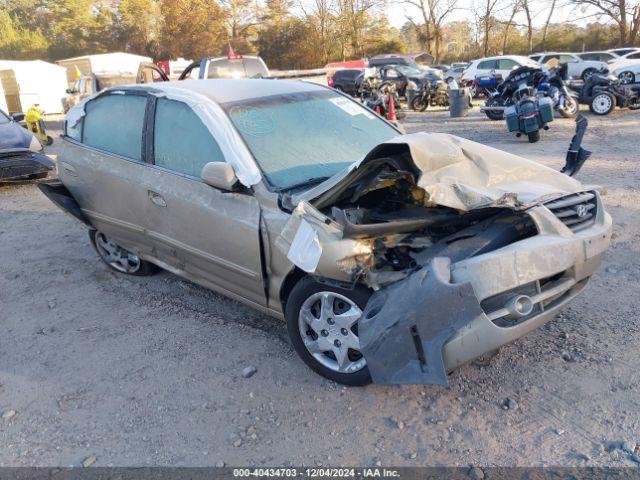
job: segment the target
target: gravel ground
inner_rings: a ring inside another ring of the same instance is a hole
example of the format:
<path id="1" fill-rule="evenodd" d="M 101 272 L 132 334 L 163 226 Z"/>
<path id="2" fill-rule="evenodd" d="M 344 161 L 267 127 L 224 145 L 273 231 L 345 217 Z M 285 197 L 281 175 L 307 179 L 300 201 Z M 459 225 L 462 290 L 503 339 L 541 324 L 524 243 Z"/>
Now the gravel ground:
<path id="1" fill-rule="evenodd" d="M 584 144 L 594 154 L 578 177 L 584 182 L 604 186 L 604 201 L 615 222 L 612 248 L 587 290 L 548 325 L 501 349 L 495 357 L 464 366 L 450 376 L 450 389 L 419 386 L 373 386 L 347 389 L 318 377 L 302 364 L 288 342 L 284 324 L 165 272 L 149 278 L 126 277 L 109 271 L 92 251 L 86 231 L 46 200 L 33 185 L 0 187 L 0 439 L 0 466 L 40 466 L 92 464 L 96 466 L 189 465 L 396 465 L 516 466 L 547 465 L 636 465 L 636 442 L 640 442 L 640 389 L 638 379 L 640 235 L 639 112 L 617 111 L 604 119 L 589 115 L 590 125 Z M 409 114 L 405 129 L 449 132 L 527 156 L 559 169 L 574 128 L 570 120 L 556 119 L 537 145 L 504 132 L 504 122 L 491 122 L 477 111 L 465 119 L 450 119 L 445 111 Z M 253 376 L 244 379 L 242 372 L 248 365 L 258 368 Z"/>

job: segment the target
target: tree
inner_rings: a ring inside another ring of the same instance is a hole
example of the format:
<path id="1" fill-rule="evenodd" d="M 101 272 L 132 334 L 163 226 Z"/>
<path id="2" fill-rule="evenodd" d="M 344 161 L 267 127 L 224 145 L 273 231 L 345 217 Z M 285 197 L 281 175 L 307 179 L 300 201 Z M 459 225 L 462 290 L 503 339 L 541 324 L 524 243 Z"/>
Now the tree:
<path id="1" fill-rule="evenodd" d="M 589 6 L 593 8 L 596 12 L 595 16 L 604 17 L 608 17 L 618 27 L 619 43 L 620 46 L 632 46 L 637 40 L 640 29 L 640 0 L 568 0 L 573 4 L 580 7 Z"/>
<path id="2" fill-rule="evenodd" d="M 220 0 L 226 14 L 226 19 L 227 31 L 230 43 L 237 52 L 244 53 L 251 51 L 253 47 L 250 45 L 249 38 L 254 32 L 256 25 L 258 25 L 259 13 L 257 4 L 250 0 Z"/>
<path id="3" fill-rule="evenodd" d="M 197 59 L 208 55 L 221 53 L 225 48 L 228 38 L 226 30 L 224 11 L 215 3 L 208 0 L 160 0 L 160 8 L 162 17 L 160 31 L 160 58 L 175 58 L 180 57 Z"/>
<path id="4" fill-rule="evenodd" d="M 457 9 L 457 0 L 400 0 L 400 2 L 411 6 L 419 11 L 424 23 L 424 32 L 422 37 L 425 41 L 425 45 L 429 53 L 433 54 L 437 63 L 442 52 L 443 32 L 443 25 L 446 18 Z"/>
<path id="5" fill-rule="evenodd" d="M 119 21 L 119 33 L 120 41 L 125 51 L 148 55 L 153 57 L 157 55 L 158 51 L 160 23 L 161 19 L 159 7 L 155 0 L 122 0 L 118 7 Z"/>
<path id="6" fill-rule="evenodd" d="M 11 59 L 33 59 L 42 58 L 46 53 L 49 47 L 49 43 L 39 28 L 32 30 L 27 29 L 20 26 L 17 21 L 12 18 L 6 10 L 0 8 L 0 57 Z"/>

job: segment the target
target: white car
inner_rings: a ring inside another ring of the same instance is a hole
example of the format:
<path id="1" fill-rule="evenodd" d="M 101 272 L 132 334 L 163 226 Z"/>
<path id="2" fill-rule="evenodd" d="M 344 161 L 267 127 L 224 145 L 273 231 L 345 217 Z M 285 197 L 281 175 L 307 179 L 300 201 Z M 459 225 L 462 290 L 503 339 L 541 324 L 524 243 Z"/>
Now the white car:
<path id="1" fill-rule="evenodd" d="M 534 67 L 539 67 L 538 63 L 528 57 L 515 55 L 506 55 L 504 56 L 499 56 L 483 58 L 472 61 L 470 65 L 463 71 L 460 77 L 461 81 L 469 83 L 479 76 L 493 74 L 500 75 L 505 79 L 511 71 L 519 67 L 527 65 Z"/>
<path id="2" fill-rule="evenodd" d="M 588 52 L 573 54 L 575 53 L 557 52 L 549 52 L 545 53 L 531 54 L 529 58 L 539 62 L 543 66 L 548 65 L 550 62 L 555 61 L 568 64 L 568 75 L 572 78 L 580 78 L 584 81 L 595 72 L 606 66 L 608 61 L 615 58 L 615 55 L 604 52 Z M 603 58 L 599 61 L 597 58 Z"/>
<path id="3" fill-rule="evenodd" d="M 612 49 L 606 51 L 607 53 L 611 53 L 615 55 L 617 57 L 624 57 L 629 54 L 639 52 L 640 48 L 638 47 L 628 47 L 624 48 Z"/>
<path id="4" fill-rule="evenodd" d="M 617 76 L 621 84 L 627 85 L 635 83 L 640 83 L 640 52 L 638 58 L 628 59 L 619 59 L 609 64 L 608 67 L 610 71 L 613 75 Z"/>

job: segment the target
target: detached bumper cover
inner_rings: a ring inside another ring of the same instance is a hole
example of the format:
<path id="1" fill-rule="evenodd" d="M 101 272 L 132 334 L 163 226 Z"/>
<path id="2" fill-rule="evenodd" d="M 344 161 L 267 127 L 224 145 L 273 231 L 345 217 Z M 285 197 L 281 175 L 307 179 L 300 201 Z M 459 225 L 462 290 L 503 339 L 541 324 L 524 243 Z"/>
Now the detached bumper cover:
<path id="1" fill-rule="evenodd" d="M 390 384 L 428 384 L 447 385 L 446 373 L 461 365 L 516 339 L 552 319 L 563 306 L 583 290 L 592 274 L 596 271 L 610 243 L 612 227 L 611 218 L 604 210 L 597 196 L 597 214 L 592 226 L 575 233 L 547 207 L 541 205 L 528 211 L 540 234 L 493 251 L 461 260 L 449 265 L 449 258 L 436 257 L 423 268 L 405 279 L 375 293 L 371 298 L 359 323 L 361 350 L 366 360 L 374 382 Z M 513 315 L 512 301 L 517 296 L 526 296 L 533 308 L 521 315 Z"/>
<path id="2" fill-rule="evenodd" d="M 26 149 L 16 149 L 18 150 L 0 151 L 0 181 L 15 180 L 25 179 L 31 176 L 45 174 L 54 169 L 55 165 L 53 161 L 45 155 Z"/>

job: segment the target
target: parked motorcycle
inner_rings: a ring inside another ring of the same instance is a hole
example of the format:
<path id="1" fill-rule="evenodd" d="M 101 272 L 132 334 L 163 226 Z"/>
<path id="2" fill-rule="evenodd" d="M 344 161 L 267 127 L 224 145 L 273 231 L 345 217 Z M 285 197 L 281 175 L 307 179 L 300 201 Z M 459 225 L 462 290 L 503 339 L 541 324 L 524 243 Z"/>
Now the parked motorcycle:
<path id="1" fill-rule="evenodd" d="M 553 119 L 553 111 L 552 100 L 547 97 L 536 97 L 533 87 L 528 86 L 525 82 L 521 82 L 513 94 L 514 105 L 505 108 L 505 115 L 507 126 L 509 132 L 516 132 L 516 136 L 520 137 L 523 133 L 527 135 L 530 143 L 534 143 L 540 140 L 540 130 L 549 128 L 548 125 Z"/>
<path id="2" fill-rule="evenodd" d="M 469 92 L 473 99 L 483 95 L 488 96 L 495 92 L 497 87 L 503 82 L 503 78 L 501 74 L 495 74 L 480 75 L 476 76 L 469 87 Z"/>
<path id="3" fill-rule="evenodd" d="M 589 77 L 583 84 L 570 83 L 569 87 L 578 93 L 578 103 L 589 105 L 591 112 L 597 115 L 607 115 L 617 106 L 620 108 L 628 108 L 632 110 L 640 109 L 640 85 L 622 85 L 617 77 L 611 74 L 607 68 L 603 68 Z"/>
<path id="4" fill-rule="evenodd" d="M 449 107 L 449 95 L 447 86 L 443 80 L 431 81 L 425 80 L 417 94 L 410 100 L 410 108 L 417 111 L 425 111 L 430 106 Z"/>
<path id="5" fill-rule="evenodd" d="M 389 100 L 392 96 L 394 100 L 394 106 L 396 117 L 399 120 L 406 118 L 406 113 L 402 111 L 397 90 L 393 84 L 389 84 L 377 85 L 375 79 L 366 79 L 362 82 L 359 94 L 363 104 L 372 110 L 387 118 L 389 110 Z"/>
<path id="6" fill-rule="evenodd" d="M 567 84 L 568 74 L 568 63 L 563 63 L 558 66 L 549 70 L 547 74 L 543 76 L 535 86 L 536 94 L 540 97 L 548 97 L 552 100 L 554 109 L 564 118 L 574 118 L 577 114 L 579 110 L 578 100 L 572 94 Z"/>
<path id="7" fill-rule="evenodd" d="M 483 110 L 489 119 L 497 121 L 504 119 L 504 109 L 515 104 L 513 93 L 516 85 L 524 81 L 528 86 L 532 87 L 536 96 L 540 98 L 547 97 L 551 99 L 553 107 L 564 118 L 574 118 L 579 110 L 577 100 L 573 97 L 565 80 L 567 76 L 567 64 L 563 64 L 559 67 L 550 69 L 548 73 L 539 68 L 524 66 L 515 70 L 494 90 L 488 92 Z"/>

